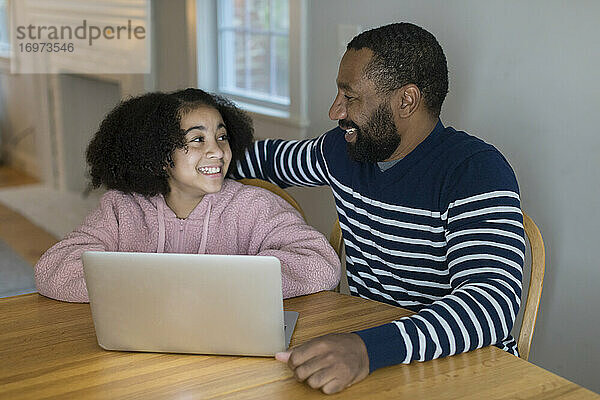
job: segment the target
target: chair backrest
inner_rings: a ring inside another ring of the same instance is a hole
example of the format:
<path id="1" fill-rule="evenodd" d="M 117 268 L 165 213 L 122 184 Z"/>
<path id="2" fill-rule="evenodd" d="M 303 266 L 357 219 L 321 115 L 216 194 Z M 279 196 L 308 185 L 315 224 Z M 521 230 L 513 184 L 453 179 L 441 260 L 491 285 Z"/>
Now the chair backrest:
<path id="1" fill-rule="evenodd" d="M 306 222 L 306 217 L 302 209 L 296 200 L 287 192 L 273 183 L 264 180 L 258 179 L 241 179 L 237 181 L 243 184 L 255 186 L 263 188 L 268 190 L 278 195 L 288 202 L 299 212 Z"/>
<path id="2" fill-rule="evenodd" d="M 329 242 L 340 258 L 341 262 L 342 252 L 342 247 L 343 241 L 341 229 L 339 222 L 339 218 L 336 218 L 329 238 Z"/>
<path id="3" fill-rule="evenodd" d="M 545 270 L 545 249 L 541 233 L 539 229 L 532 219 L 523 211 L 523 219 L 524 229 L 529 241 L 531 253 L 531 273 L 530 282 L 524 309 L 521 327 L 517 342 L 520 358 L 527 360 L 528 359 L 540 302 Z"/>
<path id="4" fill-rule="evenodd" d="M 520 358 L 527 360 L 529 356 L 530 349 L 542 292 L 544 274 L 545 270 L 545 250 L 543 240 L 539 229 L 530 217 L 523 211 L 523 219 L 524 229 L 529 241 L 531 253 L 531 276 L 527 296 L 523 313 L 522 323 L 517 342 Z M 329 242 L 339 256 L 342 257 L 342 234 L 339 222 L 337 218 L 332 229 L 330 236 Z"/>

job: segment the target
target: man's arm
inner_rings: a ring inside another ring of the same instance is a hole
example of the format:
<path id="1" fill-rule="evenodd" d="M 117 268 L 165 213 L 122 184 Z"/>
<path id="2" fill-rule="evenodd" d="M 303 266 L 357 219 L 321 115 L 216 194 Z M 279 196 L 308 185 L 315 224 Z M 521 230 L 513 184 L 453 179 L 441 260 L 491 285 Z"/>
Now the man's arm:
<path id="1" fill-rule="evenodd" d="M 258 141 L 246 150 L 245 158 L 239 160 L 233 172 L 234 178 L 256 178 L 266 180 L 276 184 L 281 187 L 298 186 L 310 186 L 329 185 L 323 151 L 323 144 L 327 134 L 306 141 L 271 139 Z"/>
<path id="2" fill-rule="evenodd" d="M 424 361 L 468 351 L 490 345 L 501 345 L 515 354 L 515 342 L 509 338 L 520 303 L 525 244 L 518 188 L 512 169 L 498 152 L 486 151 L 476 154 L 458 166 L 447 182 L 442 201 L 445 211 L 442 218 L 445 223 L 446 255 L 451 293 L 421 310 L 415 315 L 379 327 L 357 332 L 366 344 L 370 361 L 370 372 L 383 366 L 414 361 Z"/>
<path id="3" fill-rule="evenodd" d="M 472 157 L 456 169 L 445 186 L 442 202 L 446 211 L 442 216 L 445 222 L 447 249 L 446 253 L 450 283 L 452 291 L 441 299 L 423 308 L 415 315 L 388 324 L 339 337 L 335 341 L 331 335 L 316 339 L 292 351 L 288 363 L 299 380 L 306 380 L 309 385 L 329 393 L 341 390 L 365 376 L 365 367 L 340 355 L 353 352 L 358 360 L 364 350 L 368 356 L 368 373 L 385 366 L 414 361 L 424 361 L 468 351 L 488 345 L 504 343 L 509 348 L 511 344 L 507 340 L 520 304 L 524 247 L 524 236 L 517 184 L 511 169 L 499 153 L 483 152 Z M 359 335 L 365 347 L 356 345 L 355 335 Z M 353 344 L 340 351 L 339 346 L 342 341 Z"/>

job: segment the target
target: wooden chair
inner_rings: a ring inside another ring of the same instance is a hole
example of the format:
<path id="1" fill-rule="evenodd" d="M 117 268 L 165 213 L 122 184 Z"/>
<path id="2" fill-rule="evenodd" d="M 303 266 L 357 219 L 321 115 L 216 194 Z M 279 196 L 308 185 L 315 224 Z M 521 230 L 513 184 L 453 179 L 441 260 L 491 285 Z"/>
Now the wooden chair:
<path id="1" fill-rule="evenodd" d="M 339 218 L 336 218 L 334 225 L 330 234 L 329 241 L 330 244 L 336 252 L 341 261 L 344 262 L 341 260 L 342 254 L 343 256 L 342 249 L 343 241 L 341 229 L 339 222 Z"/>
<path id="2" fill-rule="evenodd" d="M 294 207 L 301 215 L 306 222 L 306 217 L 302 209 L 295 199 L 287 192 L 273 183 L 264 180 L 258 179 L 241 179 L 237 181 L 243 184 L 255 186 L 263 188 L 268 190 L 280 196 Z"/>
<path id="3" fill-rule="evenodd" d="M 531 273 L 529 287 L 525 304 L 520 332 L 517 341 L 520 358 L 527 360 L 529 356 L 532 339 L 540 303 L 545 269 L 545 250 L 542 236 L 540 230 L 531 218 L 523 211 L 523 217 L 524 229 L 529 241 L 531 253 Z"/>
<path id="4" fill-rule="evenodd" d="M 541 297 L 545 267 L 545 250 L 543 240 L 539 229 L 531 218 L 523 211 L 523 217 L 524 229 L 529 241 L 531 253 L 531 273 L 530 282 L 524 309 L 521 327 L 517 340 L 520 358 L 527 360 L 529 356 L 531 344 Z M 342 257 L 342 234 L 339 222 L 337 218 L 332 229 L 330 236 L 329 242 L 339 256 Z"/>

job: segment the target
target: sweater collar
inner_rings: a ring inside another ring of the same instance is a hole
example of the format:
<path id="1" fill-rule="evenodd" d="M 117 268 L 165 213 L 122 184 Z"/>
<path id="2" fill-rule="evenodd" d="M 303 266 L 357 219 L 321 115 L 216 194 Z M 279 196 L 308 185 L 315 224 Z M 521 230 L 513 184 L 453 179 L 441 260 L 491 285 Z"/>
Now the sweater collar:
<path id="1" fill-rule="evenodd" d="M 417 162 L 428 153 L 433 148 L 438 144 L 441 139 L 441 133 L 446 129 L 439 118 L 438 121 L 433 129 L 423 141 L 414 148 L 411 152 L 401 159 L 394 165 L 390 168 L 383 171 L 382 172 L 376 164 L 374 169 L 381 174 L 385 174 L 389 171 L 396 171 Z"/>
<path id="2" fill-rule="evenodd" d="M 424 140 L 415 147 L 415 149 L 405 156 L 401 161 L 408 160 L 415 160 L 420 159 L 423 155 L 428 153 L 430 149 L 436 145 L 440 137 L 440 133 L 444 131 L 445 128 L 440 119 L 438 121 L 433 129 Z"/>

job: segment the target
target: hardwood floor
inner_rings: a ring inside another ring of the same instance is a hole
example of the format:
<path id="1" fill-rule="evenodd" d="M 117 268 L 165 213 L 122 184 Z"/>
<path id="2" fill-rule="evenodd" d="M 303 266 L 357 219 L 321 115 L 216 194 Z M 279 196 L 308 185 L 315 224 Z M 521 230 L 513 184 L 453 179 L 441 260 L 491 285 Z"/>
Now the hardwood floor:
<path id="1" fill-rule="evenodd" d="M 58 239 L 43 229 L 35 225 L 18 213 L 0 203 L 0 239 L 10 246 L 17 253 L 33 266 L 44 252 L 50 247 L 58 241 Z M 29 184 L 40 183 L 36 179 L 9 167 L 4 166 L 0 166 L 0 188 L 12 187 Z"/>

